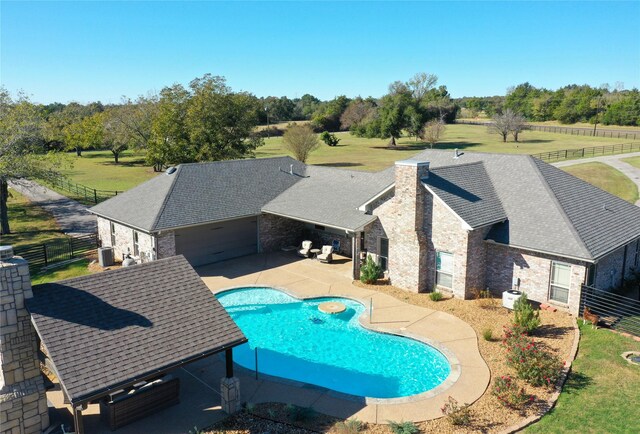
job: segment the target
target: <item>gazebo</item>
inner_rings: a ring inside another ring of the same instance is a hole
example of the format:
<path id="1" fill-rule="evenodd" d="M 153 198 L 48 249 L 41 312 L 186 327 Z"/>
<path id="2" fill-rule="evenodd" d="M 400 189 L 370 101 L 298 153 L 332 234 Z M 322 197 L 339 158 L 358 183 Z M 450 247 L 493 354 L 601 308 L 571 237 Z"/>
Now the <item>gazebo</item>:
<path id="1" fill-rule="evenodd" d="M 128 412 L 140 417 L 177 402 L 179 387 L 176 380 L 163 382 L 166 374 L 184 365 L 221 352 L 226 355 L 226 377 L 222 381 L 223 408 L 237 408 L 239 401 L 237 380 L 233 376 L 232 348 L 248 341 L 244 335 L 182 255 L 170 258 L 67 280 L 34 286 L 32 299 L 27 300 L 27 307 L 38 335 L 67 402 L 71 404 L 77 434 L 83 432 L 82 411 L 89 403 L 123 402 L 141 407 Z M 112 429 L 129 421 L 112 419 Z M 108 412 L 109 406 L 100 409 Z"/>

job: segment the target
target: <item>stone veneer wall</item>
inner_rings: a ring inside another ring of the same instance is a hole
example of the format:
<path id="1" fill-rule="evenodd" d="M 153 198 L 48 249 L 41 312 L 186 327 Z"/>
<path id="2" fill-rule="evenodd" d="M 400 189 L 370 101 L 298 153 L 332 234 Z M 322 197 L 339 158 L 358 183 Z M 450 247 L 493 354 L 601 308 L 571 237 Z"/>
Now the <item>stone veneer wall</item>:
<path id="1" fill-rule="evenodd" d="M 263 214 L 258 218 L 259 232 L 259 252 L 270 252 L 277 251 L 286 246 L 299 246 L 303 235 L 304 223 L 299 221 L 286 218 L 270 214 Z"/>
<path id="2" fill-rule="evenodd" d="M 160 233 L 157 237 L 157 259 L 161 259 L 170 257 L 176 255 L 175 234 L 173 230 Z"/>
<path id="3" fill-rule="evenodd" d="M 103 247 L 114 247 L 114 258 L 120 262 L 129 251 L 134 256 L 134 240 L 133 235 L 134 229 L 114 222 L 115 230 L 115 246 L 111 242 L 111 236 L 110 221 L 99 216 L 97 219 L 98 232 L 98 236 Z M 138 236 L 139 252 L 150 258 L 154 258 L 153 251 L 153 239 L 152 235 L 138 231 Z"/>
<path id="4" fill-rule="evenodd" d="M 0 261 L 0 434 L 23 434 L 40 433 L 50 425 L 45 390 L 39 367 L 36 334 L 25 306 L 25 300 L 33 296 L 31 286 L 28 263 L 20 257 L 13 257 L 13 259 Z"/>
<path id="5" fill-rule="evenodd" d="M 526 292 L 530 300 L 548 303 L 568 310 L 571 314 L 578 315 L 580 299 L 581 287 L 585 280 L 587 264 L 579 261 L 570 261 L 565 258 L 538 253 L 492 243 L 487 243 L 487 287 L 496 294 L 500 294 L 505 290 L 512 288 L 513 277 L 520 278 L 520 290 Z M 556 261 L 571 265 L 571 276 L 568 305 L 549 300 L 549 290 L 551 266 L 551 261 Z"/>

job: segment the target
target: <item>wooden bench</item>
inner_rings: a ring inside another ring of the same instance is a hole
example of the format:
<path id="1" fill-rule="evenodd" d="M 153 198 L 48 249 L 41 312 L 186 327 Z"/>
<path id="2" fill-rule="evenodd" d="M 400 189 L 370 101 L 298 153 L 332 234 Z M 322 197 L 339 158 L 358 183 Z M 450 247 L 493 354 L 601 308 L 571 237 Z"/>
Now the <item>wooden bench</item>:
<path id="1" fill-rule="evenodd" d="M 179 403 L 179 379 L 171 377 L 168 379 L 162 379 L 152 382 L 133 390 L 128 393 L 124 392 L 115 396 L 100 401 L 100 407 L 101 419 L 108 424 L 111 430 L 115 430 L 121 427 L 143 418 L 166 408 Z"/>

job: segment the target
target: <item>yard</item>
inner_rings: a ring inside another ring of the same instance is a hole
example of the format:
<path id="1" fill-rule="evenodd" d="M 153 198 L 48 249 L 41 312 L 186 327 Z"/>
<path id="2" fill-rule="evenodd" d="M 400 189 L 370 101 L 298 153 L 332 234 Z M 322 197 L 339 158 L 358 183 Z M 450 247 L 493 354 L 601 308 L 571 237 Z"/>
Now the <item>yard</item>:
<path id="1" fill-rule="evenodd" d="M 640 169 L 640 156 L 636 157 L 625 158 L 621 159 L 623 161 L 639 169 Z"/>
<path id="2" fill-rule="evenodd" d="M 597 162 L 592 162 L 563 167 L 561 169 L 593 185 L 619 197 L 631 203 L 635 203 L 638 199 L 639 192 L 633 181 L 616 169 L 606 164 Z"/>

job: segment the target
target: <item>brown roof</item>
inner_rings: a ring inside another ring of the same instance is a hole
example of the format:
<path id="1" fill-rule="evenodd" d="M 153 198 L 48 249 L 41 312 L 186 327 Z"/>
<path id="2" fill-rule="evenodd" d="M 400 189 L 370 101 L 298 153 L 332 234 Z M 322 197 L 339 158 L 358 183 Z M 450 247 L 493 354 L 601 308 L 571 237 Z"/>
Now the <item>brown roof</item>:
<path id="1" fill-rule="evenodd" d="M 244 335 L 182 255 L 170 258 L 82 277 L 37 286 L 33 288 L 34 297 L 26 302 L 35 326 L 55 367 L 63 389 L 73 404 L 84 402 L 131 383 L 163 372 L 180 365 L 246 342 Z"/>

